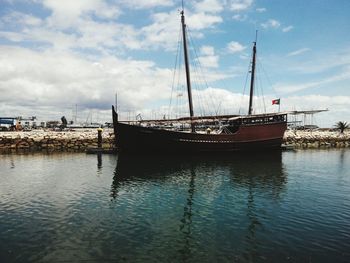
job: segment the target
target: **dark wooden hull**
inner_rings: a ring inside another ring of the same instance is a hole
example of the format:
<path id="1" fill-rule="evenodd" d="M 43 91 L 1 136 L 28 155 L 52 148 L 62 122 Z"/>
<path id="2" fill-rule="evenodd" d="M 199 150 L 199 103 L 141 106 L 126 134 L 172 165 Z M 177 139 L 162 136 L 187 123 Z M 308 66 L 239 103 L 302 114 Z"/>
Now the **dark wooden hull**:
<path id="1" fill-rule="evenodd" d="M 284 133 L 287 127 L 287 122 L 261 124 L 241 125 L 237 132 L 230 134 L 206 134 L 182 132 L 167 130 L 157 129 L 127 124 L 119 122 L 117 115 L 113 108 L 113 121 L 117 147 L 119 151 L 134 152 L 154 152 L 158 153 L 169 152 L 179 152 L 183 153 L 196 152 L 227 152 L 257 150 L 276 149 L 281 148 Z"/>

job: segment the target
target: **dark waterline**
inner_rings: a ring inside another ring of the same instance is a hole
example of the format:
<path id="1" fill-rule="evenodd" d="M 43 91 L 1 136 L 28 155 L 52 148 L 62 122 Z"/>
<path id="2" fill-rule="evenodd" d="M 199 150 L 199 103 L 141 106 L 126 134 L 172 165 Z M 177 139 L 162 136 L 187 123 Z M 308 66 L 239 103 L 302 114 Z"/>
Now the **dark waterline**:
<path id="1" fill-rule="evenodd" d="M 0 262 L 349 262 L 350 256 L 350 150 L 343 150 L 303 151 L 252 155 L 179 157 L 129 156 L 70 154 L 36 155 L 0 155 Z"/>

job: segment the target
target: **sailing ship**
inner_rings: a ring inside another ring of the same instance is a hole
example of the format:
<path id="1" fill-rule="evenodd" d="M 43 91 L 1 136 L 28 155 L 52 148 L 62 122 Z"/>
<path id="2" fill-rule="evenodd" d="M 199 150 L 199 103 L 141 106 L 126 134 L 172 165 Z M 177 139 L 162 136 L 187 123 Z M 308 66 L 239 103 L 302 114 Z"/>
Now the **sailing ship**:
<path id="1" fill-rule="evenodd" d="M 112 110 L 113 122 L 116 144 L 118 151 L 139 153 L 141 152 L 166 153 L 213 152 L 226 152 L 277 149 L 281 148 L 284 133 L 287 128 L 287 113 L 253 114 L 253 101 L 256 55 L 256 40 L 253 44 L 253 48 L 248 115 L 231 115 L 219 116 L 195 117 L 193 109 L 188 51 L 187 46 L 185 17 L 184 10 L 180 11 L 183 43 L 183 48 L 186 76 L 189 110 L 190 115 L 187 119 L 190 124 L 190 130 L 186 131 L 182 131 L 171 129 L 164 127 L 152 127 L 132 124 L 118 120 L 118 114 L 112 105 Z M 200 121 L 211 121 L 220 118 L 221 127 L 215 131 L 199 132 L 196 128 L 196 124 Z"/>

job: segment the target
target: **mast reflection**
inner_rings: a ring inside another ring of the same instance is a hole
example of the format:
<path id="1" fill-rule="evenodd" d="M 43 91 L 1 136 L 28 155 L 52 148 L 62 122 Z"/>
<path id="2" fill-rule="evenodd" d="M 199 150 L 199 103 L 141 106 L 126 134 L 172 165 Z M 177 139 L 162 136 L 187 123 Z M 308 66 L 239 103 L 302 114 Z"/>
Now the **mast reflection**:
<path id="1" fill-rule="evenodd" d="M 185 261 L 190 258 L 191 252 L 191 246 L 190 242 L 192 233 L 192 221 L 193 211 L 192 213 L 193 198 L 195 191 L 195 176 L 196 178 L 195 170 L 192 166 L 190 169 L 191 174 L 190 179 L 188 192 L 188 196 L 186 200 L 187 201 L 184 207 L 184 211 L 182 219 L 180 221 L 180 231 L 183 233 L 184 237 L 184 241 L 183 248 L 181 251 L 182 257 L 182 261 L 186 262 Z"/>
<path id="2" fill-rule="evenodd" d="M 257 257 L 257 253 L 259 244 L 257 234 L 264 227 L 261 218 L 261 210 L 265 208 L 258 205 L 256 199 L 257 193 L 273 200 L 278 200 L 285 187 L 287 181 L 287 177 L 283 165 L 281 152 L 273 152 L 271 153 L 258 153 L 254 154 L 248 153 L 242 153 L 235 155 L 222 155 L 210 156 L 206 155 L 186 156 L 160 156 L 119 155 L 113 178 L 110 194 L 113 200 L 117 200 L 118 194 L 123 188 L 123 186 L 137 182 L 151 180 L 160 183 L 164 182 L 164 187 L 171 181 L 173 182 L 176 178 L 182 176 L 182 180 L 188 180 L 188 184 L 187 192 L 183 192 L 186 196 L 182 215 L 179 220 L 179 233 L 182 237 L 181 251 L 182 261 L 190 260 L 195 243 L 191 243 L 193 233 L 193 229 L 196 223 L 196 214 L 192 207 L 197 204 L 195 201 L 197 191 L 200 196 L 209 196 L 224 184 L 226 188 L 228 183 L 233 189 L 239 189 L 246 193 L 245 212 L 246 221 L 244 225 L 246 225 L 244 246 L 247 251 L 243 253 L 243 257 Z M 216 206 L 208 209 L 216 210 Z M 188 179 L 183 176 L 189 174 Z M 232 218 L 233 221 L 237 219 Z"/>

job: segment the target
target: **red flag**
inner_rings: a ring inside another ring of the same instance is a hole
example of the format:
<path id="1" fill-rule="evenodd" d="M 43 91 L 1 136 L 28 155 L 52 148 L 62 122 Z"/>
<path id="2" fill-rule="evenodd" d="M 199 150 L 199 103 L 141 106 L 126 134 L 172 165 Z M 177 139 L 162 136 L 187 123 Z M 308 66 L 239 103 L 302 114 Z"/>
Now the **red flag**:
<path id="1" fill-rule="evenodd" d="M 279 105 L 280 103 L 280 99 L 276 99 L 272 100 L 272 105 Z"/>

